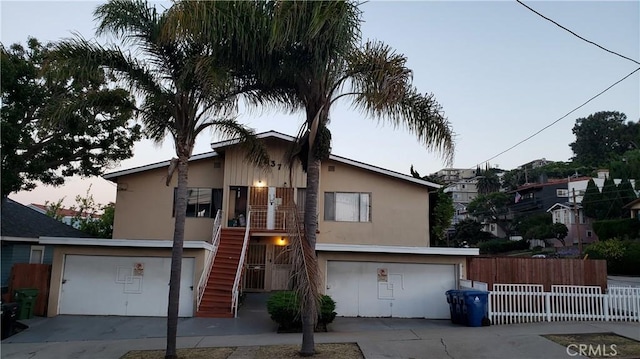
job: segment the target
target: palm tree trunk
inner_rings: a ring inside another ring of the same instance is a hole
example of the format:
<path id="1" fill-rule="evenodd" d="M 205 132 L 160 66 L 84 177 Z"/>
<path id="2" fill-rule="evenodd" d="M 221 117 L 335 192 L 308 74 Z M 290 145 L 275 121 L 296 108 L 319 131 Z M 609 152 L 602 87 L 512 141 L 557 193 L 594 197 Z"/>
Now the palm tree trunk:
<path id="1" fill-rule="evenodd" d="M 181 276 L 184 237 L 186 216 L 188 181 L 188 156 L 179 156 L 178 163 L 178 184 L 176 192 L 175 205 L 175 221 L 172 254 L 167 317 L 167 341 L 165 359 L 177 359 L 176 346 L 179 309 L 180 282 Z"/>
<path id="2" fill-rule="evenodd" d="M 315 251 L 317 226 L 318 200 L 320 169 L 321 161 L 314 158 L 314 151 L 310 149 L 308 157 L 306 198 L 304 220 L 305 236 L 311 247 Z M 311 356 L 315 354 L 314 332 L 317 315 L 315 312 L 316 305 L 312 301 L 317 300 L 312 296 L 305 296 L 306 303 L 304 303 L 301 314 L 302 324 L 302 332 L 303 336 L 300 354 L 303 356 Z"/>

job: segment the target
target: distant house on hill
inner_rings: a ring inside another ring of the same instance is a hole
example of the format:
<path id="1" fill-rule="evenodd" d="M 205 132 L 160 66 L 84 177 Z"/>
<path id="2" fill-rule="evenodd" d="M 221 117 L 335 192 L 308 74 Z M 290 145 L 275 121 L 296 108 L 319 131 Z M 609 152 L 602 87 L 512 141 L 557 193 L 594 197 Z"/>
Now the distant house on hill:
<path id="1" fill-rule="evenodd" d="M 62 222 L 77 229 L 79 224 L 74 223 L 74 219 L 78 216 L 83 218 L 90 217 L 97 219 L 101 216 L 97 214 L 81 213 L 72 209 L 65 208 L 61 208 L 57 211 L 56 215 L 60 220 Z M 26 207 L 28 207 L 40 213 L 47 215 L 48 207 L 45 205 L 32 203 Z"/>

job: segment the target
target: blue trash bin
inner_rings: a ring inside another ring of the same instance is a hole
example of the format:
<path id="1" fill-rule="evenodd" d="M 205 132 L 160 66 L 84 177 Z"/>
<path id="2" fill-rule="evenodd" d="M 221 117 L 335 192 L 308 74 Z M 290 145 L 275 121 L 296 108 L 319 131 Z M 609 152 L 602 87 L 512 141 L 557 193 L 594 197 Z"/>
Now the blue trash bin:
<path id="1" fill-rule="evenodd" d="M 450 314 L 450 319 L 452 323 L 455 323 L 454 317 L 455 313 L 455 311 L 453 306 L 452 293 L 455 291 L 453 290 L 449 290 L 445 292 L 446 299 L 449 306 Z"/>
<path id="2" fill-rule="evenodd" d="M 466 325 L 472 327 L 479 327 L 483 326 L 483 323 L 486 323 L 485 318 L 487 318 L 488 312 L 488 292 L 475 290 L 466 290 L 462 292 Z"/>

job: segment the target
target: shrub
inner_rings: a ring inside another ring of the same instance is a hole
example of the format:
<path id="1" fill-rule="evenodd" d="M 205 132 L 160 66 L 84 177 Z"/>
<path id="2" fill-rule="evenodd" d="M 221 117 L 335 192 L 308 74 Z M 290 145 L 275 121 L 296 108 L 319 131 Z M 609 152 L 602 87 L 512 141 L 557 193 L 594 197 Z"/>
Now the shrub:
<path id="1" fill-rule="evenodd" d="M 485 254 L 493 254 L 507 252 L 517 250 L 521 250 L 528 249 L 529 245 L 528 241 L 524 240 L 513 241 L 504 239 L 495 239 L 490 241 L 481 242 L 479 245 L 480 253 Z"/>
<path id="2" fill-rule="evenodd" d="M 279 324 L 278 331 L 300 331 L 302 326 L 300 315 L 300 309 L 299 300 L 295 292 L 291 291 L 281 291 L 273 294 L 267 301 L 267 309 L 270 315 L 271 319 Z M 332 298 L 324 294 L 320 301 L 316 329 L 326 331 L 326 325 L 334 321 L 337 314 L 335 310 L 336 305 Z"/>
<path id="3" fill-rule="evenodd" d="M 607 262 L 607 269 L 609 274 L 634 275 L 640 275 L 640 242 L 636 241 L 622 241 L 617 238 L 613 238 L 609 240 L 597 242 L 589 245 L 585 249 L 585 253 L 589 255 L 589 258 L 596 259 L 605 259 Z"/>
<path id="4" fill-rule="evenodd" d="M 640 221 L 628 218 L 627 219 L 605 220 L 593 222 L 593 227 L 594 231 L 600 240 L 607 240 L 613 238 L 621 238 L 638 239 L 640 236 Z"/>

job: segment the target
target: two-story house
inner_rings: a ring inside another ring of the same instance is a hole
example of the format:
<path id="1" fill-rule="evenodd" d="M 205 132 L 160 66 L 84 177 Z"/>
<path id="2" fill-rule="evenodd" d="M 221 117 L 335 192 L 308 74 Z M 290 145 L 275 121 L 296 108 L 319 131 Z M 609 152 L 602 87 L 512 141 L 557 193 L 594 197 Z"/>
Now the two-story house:
<path id="1" fill-rule="evenodd" d="M 466 256 L 479 254 L 477 249 L 457 248 L 430 248 L 429 243 L 429 193 L 440 186 L 417 178 L 335 155 L 322 162 L 317 220 L 318 226 L 316 250 L 323 284 L 321 289 L 336 301 L 338 314 L 343 316 L 449 318 L 448 304 L 443 299 L 444 292 L 456 286 L 457 279 L 466 277 Z M 291 288 L 291 268 L 287 246 L 302 224 L 300 220 L 306 197 L 306 175 L 299 166 L 289 170 L 283 157 L 295 138 L 274 131 L 258 134 L 269 152 L 271 163 L 269 170 L 262 170 L 247 162 L 243 147 L 235 140 L 212 143 L 213 152 L 192 156 L 189 168 L 189 187 L 182 273 L 180 316 L 227 317 L 235 315 L 239 291 L 271 291 Z M 43 240 L 58 245 L 55 251 L 49 314 L 86 314 L 162 316 L 166 314 L 171 242 L 173 234 L 175 178 L 166 186 L 168 161 L 107 174 L 103 176 L 117 185 L 113 240 Z"/>

